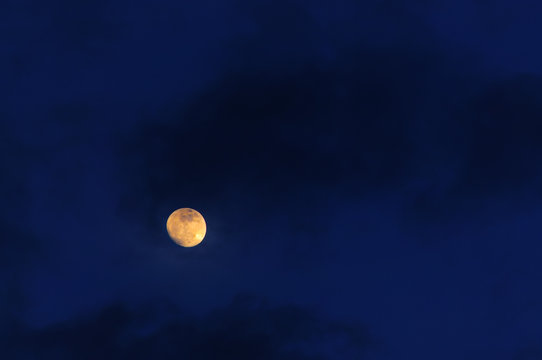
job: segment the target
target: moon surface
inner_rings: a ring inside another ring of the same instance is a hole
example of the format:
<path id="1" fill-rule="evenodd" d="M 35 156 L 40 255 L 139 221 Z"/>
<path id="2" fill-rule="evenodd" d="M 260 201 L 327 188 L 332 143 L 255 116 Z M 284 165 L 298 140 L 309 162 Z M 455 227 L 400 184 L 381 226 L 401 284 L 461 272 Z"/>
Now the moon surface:
<path id="1" fill-rule="evenodd" d="M 206 232 L 206 223 L 202 215 L 196 210 L 189 208 L 181 208 L 176 210 L 168 217 L 166 225 L 167 231 L 171 239 L 180 246 L 187 247 L 193 247 L 201 243 L 205 236 Z"/>

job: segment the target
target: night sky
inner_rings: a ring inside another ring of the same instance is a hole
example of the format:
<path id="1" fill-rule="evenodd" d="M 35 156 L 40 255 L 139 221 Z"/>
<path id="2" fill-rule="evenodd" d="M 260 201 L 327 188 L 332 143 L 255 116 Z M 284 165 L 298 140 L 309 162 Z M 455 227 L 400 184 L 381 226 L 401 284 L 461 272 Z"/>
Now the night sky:
<path id="1" fill-rule="evenodd" d="M 1 44 L 0 121 L 0 359 L 352 360 L 366 360 L 542 360 L 542 129 L 542 3 L 538 1 L 432 0 L 418 1 L 396 0 L 334 1 L 282 0 L 115 1 L 101 0 L 5 0 L 0 3 Z M 164 226 L 169 213 L 185 206 L 201 211 L 207 222 L 207 235 L 199 247 L 183 248 L 171 241 Z"/>

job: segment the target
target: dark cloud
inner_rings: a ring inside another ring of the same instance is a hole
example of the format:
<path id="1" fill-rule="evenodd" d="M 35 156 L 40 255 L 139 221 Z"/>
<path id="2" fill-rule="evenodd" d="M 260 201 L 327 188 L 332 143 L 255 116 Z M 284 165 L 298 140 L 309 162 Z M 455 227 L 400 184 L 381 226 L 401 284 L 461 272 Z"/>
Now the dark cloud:
<path id="1" fill-rule="evenodd" d="M 469 182 L 474 192 L 484 193 L 488 190 L 517 187 L 540 180 L 540 161 L 542 157 L 542 124 L 539 120 L 542 116 L 542 81 L 534 76 L 520 76 L 509 80 L 498 82 L 467 104 L 467 111 L 465 125 L 465 134 L 468 139 L 467 157 L 465 161 L 465 182 Z"/>
<path id="2" fill-rule="evenodd" d="M 135 309 L 121 305 L 111 306 L 92 316 L 55 325 L 39 330 L 27 330 L 14 333 L 9 345 L 10 359 L 38 357 L 42 359 L 150 359 L 237 359 L 294 359 L 303 360 L 330 359 L 359 359 L 371 344 L 370 336 L 360 327 L 330 320 L 298 306 L 272 306 L 262 299 L 239 294 L 230 305 L 198 318 L 189 318 L 179 315 L 176 309 L 159 304 Z"/>
<path id="3" fill-rule="evenodd" d="M 395 38 L 392 44 L 376 45 L 365 40 L 348 38 L 349 44 L 335 28 L 325 30 L 315 9 L 286 2 L 259 4 L 257 8 L 243 1 L 237 3 L 239 15 L 251 30 L 227 41 L 232 46 L 225 54 L 227 69 L 203 90 L 194 94 L 180 106 L 173 102 L 169 107 L 155 113 L 140 128 L 128 133 L 121 145 L 123 158 L 130 159 L 122 165 L 126 173 L 126 208 L 133 209 L 140 206 L 146 209 L 162 205 L 172 198 L 206 205 L 215 204 L 228 193 L 235 192 L 237 201 L 241 198 L 253 202 L 252 208 L 273 209 L 286 203 L 292 208 L 309 199 L 320 197 L 322 188 L 357 196 L 401 182 L 407 173 L 412 150 L 412 129 L 410 123 L 415 122 L 417 111 L 439 79 L 456 71 L 436 46 L 430 34 L 406 11 L 381 16 L 385 18 L 378 27 L 394 26 L 398 17 L 407 22 L 415 36 Z M 147 194 L 143 199 L 135 194 Z"/>
<path id="4" fill-rule="evenodd" d="M 478 90 L 456 105 L 450 113 L 452 124 L 440 143 L 432 148 L 437 161 L 426 164 L 421 174 L 422 184 L 413 198 L 413 209 L 418 215 L 433 218 L 446 217 L 458 212 L 469 213 L 484 210 L 492 201 L 510 206 L 531 206 L 542 194 L 538 186 L 542 175 L 542 126 L 539 120 L 542 115 L 542 81 L 535 75 L 520 75 L 505 79 L 493 80 L 487 83 L 478 84 Z M 434 165 L 431 169 L 428 165 Z"/>
<path id="5" fill-rule="evenodd" d="M 135 172 L 128 186 L 152 195 L 152 201 L 160 203 L 171 197 L 190 199 L 215 199 L 232 188 L 242 197 L 252 197 L 269 205 L 289 200 L 293 194 L 301 194 L 319 187 L 336 188 L 343 187 L 351 191 L 364 193 L 364 187 L 377 188 L 396 183 L 405 173 L 411 151 L 408 123 L 410 119 L 409 111 L 416 95 L 413 73 L 422 72 L 427 59 L 410 56 L 401 52 L 378 52 L 374 54 L 347 59 L 328 66 L 308 63 L 303 71 L 288 72 L 270 78 L 261 73 L 230 74 L 200 95 L 187 107 L 161 121 L 147 124 L 141 130 L 130 135 L 125 155 L 133 158 L 132 165 Z M 273 189 L 273 199 L 266 197 Z"/>

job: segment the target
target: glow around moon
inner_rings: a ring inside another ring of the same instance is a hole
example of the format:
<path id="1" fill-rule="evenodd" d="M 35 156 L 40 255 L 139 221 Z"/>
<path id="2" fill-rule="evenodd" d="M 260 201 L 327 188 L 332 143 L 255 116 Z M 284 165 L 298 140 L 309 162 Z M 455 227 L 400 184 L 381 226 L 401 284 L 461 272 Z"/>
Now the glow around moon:
<path id="1" fill-rule="evenodd" d="M 177 210 L 176 210 L 168 217 L 166 225 L 167 231 L 171 239 L 179 245 L 185 247 L 193 247 L 201 243 L 206 233 L 206 223 L 202 215 L 196 210 L 188 208 L 182 208 Z"/>

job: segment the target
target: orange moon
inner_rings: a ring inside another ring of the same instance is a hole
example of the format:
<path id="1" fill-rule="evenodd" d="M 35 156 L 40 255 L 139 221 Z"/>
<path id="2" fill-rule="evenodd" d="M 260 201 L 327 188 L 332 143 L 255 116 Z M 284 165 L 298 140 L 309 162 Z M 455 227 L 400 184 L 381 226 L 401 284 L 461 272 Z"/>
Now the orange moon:
<path id="1" fill-rule="evenodd" d="M 205 236 L 206 232 L 206 223 L 202 215 L 196 210 L 189 208 L 182 208 L 176 210 L 168 217 L 166 225 L 167 231 L 171 239 L 180 246 L 187 247 L 193 247 L 201 243 Z"/>

